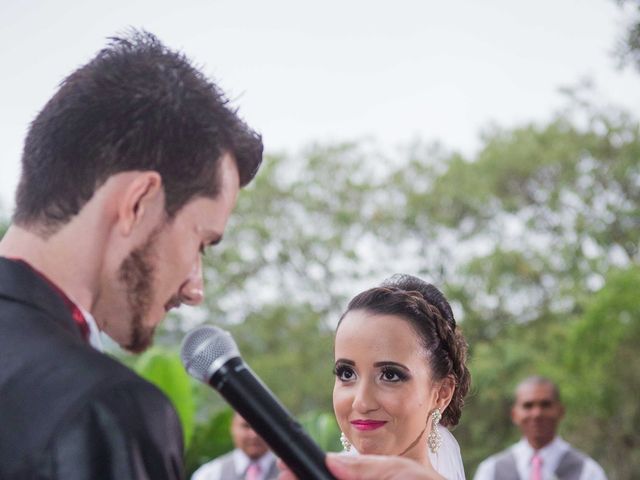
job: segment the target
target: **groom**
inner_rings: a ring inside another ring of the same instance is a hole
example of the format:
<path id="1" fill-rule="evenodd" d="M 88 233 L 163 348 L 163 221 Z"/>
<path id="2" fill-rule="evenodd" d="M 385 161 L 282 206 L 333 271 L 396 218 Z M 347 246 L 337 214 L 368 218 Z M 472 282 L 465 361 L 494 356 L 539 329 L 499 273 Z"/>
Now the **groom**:
<path id="1" fill-rule="evenodd" d="M 0 243 L 0 477 L 4 480 L 33 479 L 183 479 L 183 446 L 180 422 L 170 402 L 158 389 L 100 350 L 98 331 L 104 331 L 124 349 L 140 353 L 152 343 L 154 330 L 169 310 L 183 304 L 199 304 L 203 298 L 201 252 L 220 241 L 240 188 L 252 179 L 262 160 L 262 141 L 235 113 L 217 87 L 192 66 L 182 54 L 169 50 L 148 32 L 136 32 L 114 40 L 91 61 L 69 75 L 32 123 L 25 141 L 13 222 Z"/>

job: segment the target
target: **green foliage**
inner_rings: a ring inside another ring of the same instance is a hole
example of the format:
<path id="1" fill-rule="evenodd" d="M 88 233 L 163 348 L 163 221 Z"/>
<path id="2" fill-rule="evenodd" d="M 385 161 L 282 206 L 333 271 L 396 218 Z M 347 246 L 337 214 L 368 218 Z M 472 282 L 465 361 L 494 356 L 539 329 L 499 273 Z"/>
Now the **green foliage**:
<path id="1" fill-rule="evenodd" d="M 234 448 L 230 432 L 231 421 L 233 416 L 233 411 L 227 408 L 215 413 L 205 421 L 197 424 L 194 430 L 191 442 L 185 453 L 185 461 L 187 478 L 190 478 L 194 471 L 203 464 L 213 459 L 230 451 Z"/>
<path id="2" fill-rule="evenodd" d="M 637 0 L 615 0 L 620 6 L 629 5 L 635 10 L 630 21 L 626 24 L 624 33 L 617 39 L 617 44 L 615 50 L 615 54 L 621 65 L 631 65 L 640 71 L 640 2 Z"/>
<path id="3" fill-rule="evenodd" d="M 328 413 L 317 411 L 310 411 L 300 417 L 300 422 L 306 431 L 324 451 L 340 451 L 342 448 L 339 438 L 341 433 L 333 413 Z"/>
<path id="4" fill-rule="evenodd" d="M 572 91 L 573 102 L 550 122 L 486 131 L 480 150 L 470 158 L 417 142 L 389 159 L 369 143 L 313 146 L 298 154 L 269 156 L 256 179 L 241 195 L 223 242 L 205 261 L 206 303 L 196 315 L 172 316 L 164 323 L 157 342 L 161 345 L 175 345 L 197 318 L 205 318 L 231 331 L 248 363 L 326 450 L 339 450 L 337 426 L 331 413 L 333 328 L 349 297 L 398 271 L 416 274 L 441 287 L 451 301 L 459 323 L 470 345 L 472 387 L 457 434 L 469 477 L 483 458 L 510 445 L 519 436 L 509 418 L 513 387 L 525 376 L 542 373 L 559 382 L 567 412 L 561 434 L 602 463 L 611 480 L 631 480 L 640 470 L 640 358 L 637 354 L 640 333 L 640 125 L 630 113 L 612 108 L 595 108 Z M 215 392 L 187 378 L 176 354 L 158 347 L 145 354 L 133 367 L 164 390 L 177 408 L 185 431 L 187 472 L 232 448 L 229 432 L 230 412 Z M 635 64 L 639 50 L 633 38 L 626 43 Z M 0 237 L 8 225 L 0 222 Z"/>
<path id="5" fill-rule="evenodd" d="M 636 396 L 640 367 L 637 358 L 639 303 L 637 270 L 640 263 L 640 128 L 629 113 L 577 102 L 548 123 L 487 131 L 480 152 L 470 158 L 417 142 L 392 159 L 381 156 L 371 144 L 315 146 L 302 153 L 267 158 L 259 176 L 241 196 L 222 245 L 206 260 L 207 298 L 203 316 L 232 331 L 246 360 L 327 450 L 337 448 L 323 416 L 306 421 L 306 412 L 331 412 L 332 330 L 349 297 L 398 271 L 416 274 L 444 288 L 470 345 L 471 392 L 456 434 L 460 442 L 467 472 L 471 476 L 480 460 L 512 443 L 519 436 L 509 419 L 513 388 L 522 377 L 538 372 L 559 381 L 568 411 L 561 433 L 605 465 L 610 479 L 633 479 L 629 465 L 638 470 L 637 453 L 640 442 Z M 222 403 L 211 390 L 198 385 L 197 418 L 209 420 Z M 173 317 L 166 323 L 162 334 L 174 344 L 192 319 Z M 190 459 L 192 466 L 211 457 L 211 453 Z M 203 433 L 192 447 L 214 436 Z"/>
<path id="6" fill-rule="evenodd" d="M 315 410 L 330 410 L 333 379 L 332 333 L 323 325 L 322 318 L 308 305 L 296 305 L 293 301 L 291 305 L 267 305 L 261 311 L 250 314 L 242 324 L 232 326 L 231 330 L 237 339 L 243 356 L 261 378 L 284 404 L 295 413 L 300 413 Z"/>
<path id="7" fill-rule="evenodd" d="M 134 368 L 140 375 L 156 385 L 168 396 L 176 409 L 182 424 L 186 447 L 188 447 L 194 426 L 195 403 L 192 391 L 192 381 L 185 372 L 179 357 L 176 353 L 168 351 L 159 347 L 154 347 L 142 355 L 135 363 Z"/>
<path id="8" fill-rule="evenodd" d="M 610 471 L 616 471 L 621 478 L 629 478 L 640 470 L 640 456 L 638 447 L 640 426 L 640 405 L 637 400 L 637 393 L 640 388 L 640 358 L 637 353 L 637 347 L 640 343 L 640 265 L 624 269 L 611 271 L 607 277 L 605 286 L 586 303 L 584 313 L 571 325 L 563 357 L 567 379 L 571 379 L 571 388 L 567 389 L 565 399 L 572 407 L 566 422 L 570 430 L 568 436 L 577 440 L 576 431 L 582 432 L 580 440 L 583 448 L 599 453 L 606 468 Z M 600 441 L 603 436 L 607 442 Z"/>

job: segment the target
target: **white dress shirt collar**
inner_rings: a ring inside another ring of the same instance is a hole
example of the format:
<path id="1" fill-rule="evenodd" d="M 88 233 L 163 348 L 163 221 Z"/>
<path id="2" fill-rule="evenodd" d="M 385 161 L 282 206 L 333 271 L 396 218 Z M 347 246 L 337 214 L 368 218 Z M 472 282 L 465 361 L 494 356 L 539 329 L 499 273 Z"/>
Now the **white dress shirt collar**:
<path id="1" fill-rule="evenodd" d="M 570 447 L 565 441 L 557 435 L 551 442 L 537 451 L 538 455 L 542 458 L 542 462 L 543 478 L 553 478 L 553 473 L 557 468 L 562 457 Z M 518 470 L 522 478 L 529 478 L 531 469 L 531 461 L 536 451 L 524 437 L 512 448 L 514 453 Z"/>
<path id="2" fill-rule="evenodd" d="M 102 352 L 104 348 L 102 342 L 100 331 L 94 318 L 90 313 L 81 306 L 78 303 L 74 302 L 83 315 L 86 321 L 89 328 L 89 336 L 88 340 L 91 346 L 98 351 Z"/>

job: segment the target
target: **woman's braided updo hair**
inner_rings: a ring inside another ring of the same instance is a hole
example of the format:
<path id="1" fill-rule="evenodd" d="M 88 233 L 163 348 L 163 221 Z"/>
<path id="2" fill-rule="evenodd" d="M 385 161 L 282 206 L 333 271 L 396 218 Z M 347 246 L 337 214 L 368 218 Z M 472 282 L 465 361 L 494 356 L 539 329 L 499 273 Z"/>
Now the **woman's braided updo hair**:
<path id="1" fill-rule="evenodd" d="M 442 293 L 434 286 L 414 276 L 403 274 L 397 274 L 384 281 L 381 286 L 364 291 L 352 299 L 339 321 L 338 326 L 347 313 L 354 310 L 366 310 L 374 314 L 395 315 L 400 316 L 407 320 L 418 334 L 427 354 L 429 364 L 434 380 L 439 381 L 449 376 L 454 379 L 455 389 L 450 403 L 442 415 L 442 425 L 453 426 L 457 424 L 460 418 L 464 400 L 470 385 L 470 375 L 466 366 L 467 344 L 461 332 L 456 327 L 456 323 L 451 307 Z"/>

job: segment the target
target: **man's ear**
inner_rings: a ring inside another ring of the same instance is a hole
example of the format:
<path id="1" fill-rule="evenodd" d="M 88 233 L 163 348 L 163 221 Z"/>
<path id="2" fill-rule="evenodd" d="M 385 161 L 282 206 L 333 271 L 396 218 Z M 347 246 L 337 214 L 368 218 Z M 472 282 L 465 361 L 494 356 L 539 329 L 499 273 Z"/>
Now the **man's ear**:
<path id="1" fill-rule="evenodd" d="M 121 233 L 125 236 L 130 235 L 136 226 L 139 226 L 146 217 L 153 216 L 163 212 L 164 206 L 164 194 L 162 186 L 162 180 L 160 174 L 154 171 L 145 171 L 143 172 L 136 172 L 136 175 L 128 179 L 124 187 L 119 193 L 117 213 L 118 217 L 118 227 Z"/>

